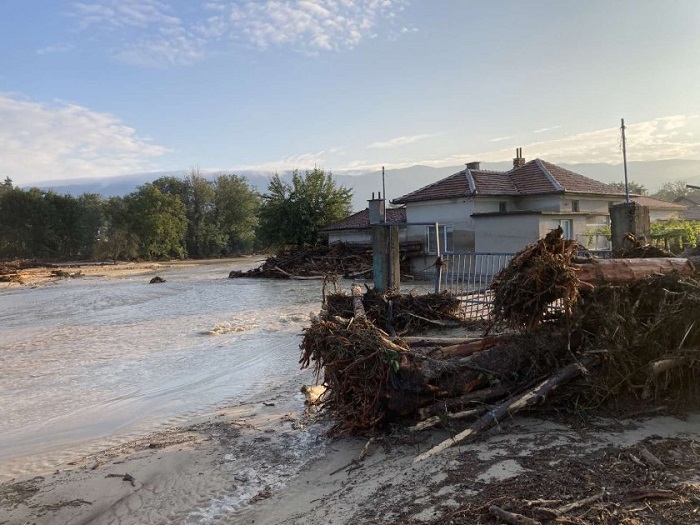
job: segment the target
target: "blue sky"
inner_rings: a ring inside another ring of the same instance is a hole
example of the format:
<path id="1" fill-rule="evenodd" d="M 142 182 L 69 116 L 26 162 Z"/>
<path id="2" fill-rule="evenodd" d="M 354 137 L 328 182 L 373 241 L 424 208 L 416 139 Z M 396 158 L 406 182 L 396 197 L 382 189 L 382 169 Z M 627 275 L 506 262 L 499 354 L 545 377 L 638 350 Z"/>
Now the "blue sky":
<path id="1" fill-rule="evenodd" d="M 527 158 L 541 157 L 554 162 L 620 162 L 619 118 L 626 117 L 629 160 L 700 159 L 700 2 L 696 0 L 510 0 L 206 0 L 1 0 L 0 9 L 0 167 L 17 184 L 196 167 L 229 171 L 306 169 L 317 165 L 337 173 L 414 165 L 449 166 L 472 161 L 507 161 L 520 146 Z"/>

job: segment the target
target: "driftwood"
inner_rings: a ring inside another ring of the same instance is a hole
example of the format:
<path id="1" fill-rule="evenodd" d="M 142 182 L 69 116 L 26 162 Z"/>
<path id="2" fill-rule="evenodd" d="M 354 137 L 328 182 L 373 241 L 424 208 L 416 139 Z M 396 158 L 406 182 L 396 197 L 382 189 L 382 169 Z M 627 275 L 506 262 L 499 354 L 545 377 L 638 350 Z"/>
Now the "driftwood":
<path id="1" fill-rule="evenodd" d="M 419 462 L 439 453 L 455 444 L 477 435 L 490 428 L 508 416 L 516 413 L 524 408 L 534 405 L 543 400 L 548 394 L 561 385 L 574 378 L 586 372 L 588 368 L 598 363 L 600 357 L 596 354 L 586 354 L 579 362 L 568 365 L 541 383 L 533 389 L 509 399 L 483 416 L 467 429 L 456 435 L 442 442 L 424 453 L 417 456 L 414 462 Z"/>
<path id="2" fill-rule="evenodd" d="M 596 260 L 583 264 L 571 264 L 576 271 L 578 279 L 583 282 L 593 284 L 627 284 L 643 280 L 653 275 L 676 272 L 681 275 L 692 275 L 694 271 L 694 266 L 688 259 L 676 258 L 639 258 L 637 259 L 620 259 Z"/>
<path id="3" fill-rule="evenodd" d="M 489 508 L 489 512 L 500 520 L 510 525 L 541 525 L 541 522 L 520 514 L 507 511 L 495 505 L 491 505 Z"/>

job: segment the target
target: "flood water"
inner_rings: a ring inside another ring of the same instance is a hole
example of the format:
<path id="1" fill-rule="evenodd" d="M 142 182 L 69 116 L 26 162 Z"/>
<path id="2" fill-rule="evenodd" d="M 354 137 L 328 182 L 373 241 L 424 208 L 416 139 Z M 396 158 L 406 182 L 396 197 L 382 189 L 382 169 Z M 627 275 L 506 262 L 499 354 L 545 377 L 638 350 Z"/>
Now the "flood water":
<path id="1" fill-rule="evenodd" d="M 157 273 L 168 280 L 163 284 L 149 284 L 150 275 L 115 278 L 84 277 L 37 288 L 17 288 L 0 291 L 0 480 L 45 469 L 155 430 L 174 426 L 195 415 L 263 393 L 272 386 L 302 374 L 298 366 L 300 334 L 311 313 L 320 310 L 321 288 L 319 281 L 280 281 L 227 278 L 229 270 L 251 267 L 253 263 L 224 263 L 175 266 Z"/>

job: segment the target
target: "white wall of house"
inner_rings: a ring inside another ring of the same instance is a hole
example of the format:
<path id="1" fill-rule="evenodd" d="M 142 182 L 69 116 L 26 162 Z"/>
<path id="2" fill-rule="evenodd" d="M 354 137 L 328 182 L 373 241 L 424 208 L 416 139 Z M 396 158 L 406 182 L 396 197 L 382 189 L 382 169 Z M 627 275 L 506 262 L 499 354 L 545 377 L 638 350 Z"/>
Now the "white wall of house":
<path id="1" fill-rule="evenodd" d="M 680 212 L 676 210 L 671 210 L 655 209 L 649 208 L 649 212 L 650 222 L 667 221 L 667 220 L 678 219 L 680 216 Z"/>
<path id="2" fill-rule="evenodd" d="M 518 214 L 502 215 L 480 216 L 475 217 L 475 251 L 479 253 L 514 253 L 520 250 L 530 243 L 538 239 L 540 235 L 540 215 L 535 213 L 531 214 Z"/>
<path id="3" fill-rule="evenodd" d="M 338 230 L 336 231 L 328 232 L 328 240 L 329 244 L 340 242 L 348 243 L 371 244 L 371 232 L 368 230 Z"/>
<path id="4" fill-rule="evenodd" d="M 372 244 L 371 229 L 361 229 L 363 230 L 354 229 L 352 230 L 339 230 L 328 232 L 328 240 L 329 244 L 336 242 L 342 242 L 352 244 Z M 399 242 L 405 241 L 407 237 L 405 228 L 399 227 Z"/>

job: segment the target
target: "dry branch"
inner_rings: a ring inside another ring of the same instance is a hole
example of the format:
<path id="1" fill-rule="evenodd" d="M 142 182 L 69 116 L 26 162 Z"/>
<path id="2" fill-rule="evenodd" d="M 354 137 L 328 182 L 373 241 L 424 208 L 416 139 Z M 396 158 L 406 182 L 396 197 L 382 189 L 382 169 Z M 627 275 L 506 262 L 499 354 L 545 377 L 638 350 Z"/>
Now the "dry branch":
<path id="1" fill-rule="evenodd" d="M 414 462 L 419 462 L 439 453 L 457 443 L 473 437 L 490 428 L 508 416 L 516 413 L 524 408 L 534 405 L 543 400 L 552 391 L 564 383 L 586 372 L 588 368 L 598 363 L 600 358 L 598 354 L 589 354 L 583 356 L 579 362 L 570 364 L 553 375 L 533 389 L 511 398 L 483 416 L 467 429 L 432 448 L 426 452 L 417 456 Z"/>
<path id="2" fill-rule="evenodd" d="M 490 513 L 502 521 L 511 525 L 541 525 L 541 522 L 520 514 L 510 512 L 493 505 L 488 508 Z"/>

